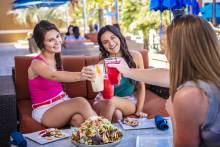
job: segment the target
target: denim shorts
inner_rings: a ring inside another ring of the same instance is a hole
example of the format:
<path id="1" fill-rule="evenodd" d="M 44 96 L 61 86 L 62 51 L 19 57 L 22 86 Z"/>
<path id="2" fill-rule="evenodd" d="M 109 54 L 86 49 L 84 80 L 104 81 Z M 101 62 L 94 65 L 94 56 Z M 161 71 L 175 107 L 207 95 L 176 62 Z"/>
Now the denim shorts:
<path id="1" fill-rule="evenodd" d="M 32 110 L 32 118 L 38 122 L 41 123 L 42 118 L 45 112 L 49 109 L 60 103 L 62 103 L 62 102 L 70 100 L 69 96 L 67 95 L 66 95 L 61 99 L 56 101 L 49 104 L 48 104 L 38 107 L 37 108 Z M 63 93 L 62 91 L 61 93 L 57 94 L 59 95 Z"/>

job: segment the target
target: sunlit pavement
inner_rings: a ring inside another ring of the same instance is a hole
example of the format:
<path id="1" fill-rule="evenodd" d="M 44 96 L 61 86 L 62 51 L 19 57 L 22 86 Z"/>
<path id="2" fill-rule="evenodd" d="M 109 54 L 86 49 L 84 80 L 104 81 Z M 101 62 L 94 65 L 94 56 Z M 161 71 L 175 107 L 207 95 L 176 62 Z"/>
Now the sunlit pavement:
<path id="1" fill-rule="evenodd" d="M 14 43 L 0 43 L 0 76 L 7 75 L 12 75 L 12 68 L 14 65 L 14 56 L 19 55 L 25 55 L 29 54 L 29 50 L 26 48 L 15 48 Z"/>

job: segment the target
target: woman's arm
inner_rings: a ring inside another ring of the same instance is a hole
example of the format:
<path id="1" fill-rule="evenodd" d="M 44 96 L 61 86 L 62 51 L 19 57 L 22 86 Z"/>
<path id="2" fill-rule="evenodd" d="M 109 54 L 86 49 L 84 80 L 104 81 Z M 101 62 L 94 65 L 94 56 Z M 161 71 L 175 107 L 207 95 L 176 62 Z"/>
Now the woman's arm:
<path id="1" fill-rule="evenodd" d="M 163 87 L 169 87 L 170 82 L 169 79 L 169 69 L 164 68 L 160 68 L 144 69 L 131 69 L 129 68 L 124 60 L 122 60 L 120 64 L 113 64 L 109 65 L 109 66 L 117 68 L 124 76 L 135 80 L 138 81 L 142 81 L 142 82 Z"/>
<path id="2" fill-rule="evenodd" d="M 208 99 L 205 95 L 203 91 L 198 88 L 194 87 L 184 87 L 177 92 L 174 97 L 173 104 L 173 119 L 174 139 L 174 146 L 177 147 L 192 147 L 199 146 L 200 141 L 200 130 L 201 126 L 204 122 L 206 117 L 208 106 Z"/>
<path id="3" fill-rule="evenodd" d="M 139 113 L 143 111 L 143 109 L 145 98 L 145 86 L 143 82 L 138 82 L 136 85 L 136 90 L 134 94 L 138 101 L 137 100 L 136 114 L 139 115 Z M 137 67 L 136 68 L 140 69 L 144 69 L 144 65 L 142 55 L 138 52 L 135 51 L 134 53 L 132 50 L 131 54 Z"/>
<path id="4" fill-rule="evenodd" d="M 31 69 L 37 77 L 37 75 L 39 75 L 47 79 L 48 79 L 60 82 L 74 82 L 84 80 L 93 80 L 94 76 L 95 78 L 95 73 L 92 69 L 84 67 L 83 68 L 81 71 L 82 72 L 75 72 L 61 71 L 57 71 L 53 69 L 46 64 L 42 61 L 37 60 L 33 60 L 31 65 Z"/>

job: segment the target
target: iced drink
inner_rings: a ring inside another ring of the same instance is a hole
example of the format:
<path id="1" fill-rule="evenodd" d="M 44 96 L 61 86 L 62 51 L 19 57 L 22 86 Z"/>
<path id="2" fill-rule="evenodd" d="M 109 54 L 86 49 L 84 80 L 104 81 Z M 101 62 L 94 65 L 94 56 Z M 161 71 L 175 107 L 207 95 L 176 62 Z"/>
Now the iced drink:
<path id="1" fill-rule="evenodd" d="M 104 70 L 103 66 L 104 68 L 103 64 L 97 64 L 95 65 L 90 65 L 89 67 L 93 69 L 94 71 L 95 69 L 96 75 L 94 81 L 91 82 L 92 88 L 94 92 L 96 92 L 103 91 L 104 87 L 104 84 L 103 79 L 104 81 L 103 74 L 103 68 Z"/>
<path id="2" fill-rule="evenodd" d="M 107 58 L 106 60 L 105 58 L 106 71 L 108 75 L 108 77 L 112 85 L 118 85 L 120 80 L 120 75 L 119 71 L 115 68 L 107 66 L 109 65 L 107 64 L 119 64 L 120 62 L 120 60 L 119 59 L 111 58 Z"/>
<path id="3" fill-rule="evenodd" d="M 104 89 L 102 93 L 104 99 L 111 99 L 114 95 L 114 85 L 112 85 L 108 77 L 105 77 L 104 80 Z"/>

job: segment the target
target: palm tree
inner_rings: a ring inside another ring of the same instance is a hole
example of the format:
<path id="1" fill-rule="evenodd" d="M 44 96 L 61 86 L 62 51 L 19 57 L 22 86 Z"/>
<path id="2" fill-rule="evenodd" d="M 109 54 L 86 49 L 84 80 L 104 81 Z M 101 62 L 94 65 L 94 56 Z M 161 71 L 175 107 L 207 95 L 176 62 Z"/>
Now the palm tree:
<path id="1" fill-rule="evenodd" d="M 22 25 L 30 26 L 32 27 L 41 20 L 48 20 L 60 26 L 66 26 L 69 20 L 70 22 L 71 20 L 71 18 L 69 16 L 69 7 L 65 5 L 60 6 L 55 8 L 48 8 L 44 7 L 40 8 L 33 7 L 35 8 L 29 8 L 21 9 L 11 10 L 7 13 L 10 15 L 13 15 L 16 22 Z"/>
<path id="2" fill-rule="evenodd" d="M 71 2 L 73 6 L 74 12 L 71 13 L 72 18 L 74 18 L 73 23 L 77 25 L 81 25 L 83 20 L 83 8 L 86 7 L 87 15 L 88 24 L 90 25 L 94 24 L 98 22 L 100 27 L 102 27 L 104 24 L 104 10 L 113 5 L 114 0 L 104 1 L 106 0 L 87 0 L 86 5 L 87 6 L 83 6 L 83 3 L 78 0 L 72 0 Z"/>
<path id="3" fill-rule="evenodd" d="M 154 29 L 158 30 L 160 27 L 160 12 L 153 12 L 149 10 L 149 1 L 137 0 L 123 0 L 123 5 L 121 11 L 121 20 L 122 18 L 121 24 L 123 31 L 137 33 L 137 31 L 142 31 L 144 38 L 144 48 L 147 48 L 148 44 L 148 37 L 149 31 L 150 29 Z M 166 26 L 169 22 L 169 12 L 165 12 L 161 15 L 163 15 L 163 25 L 165 25 Z"/>

